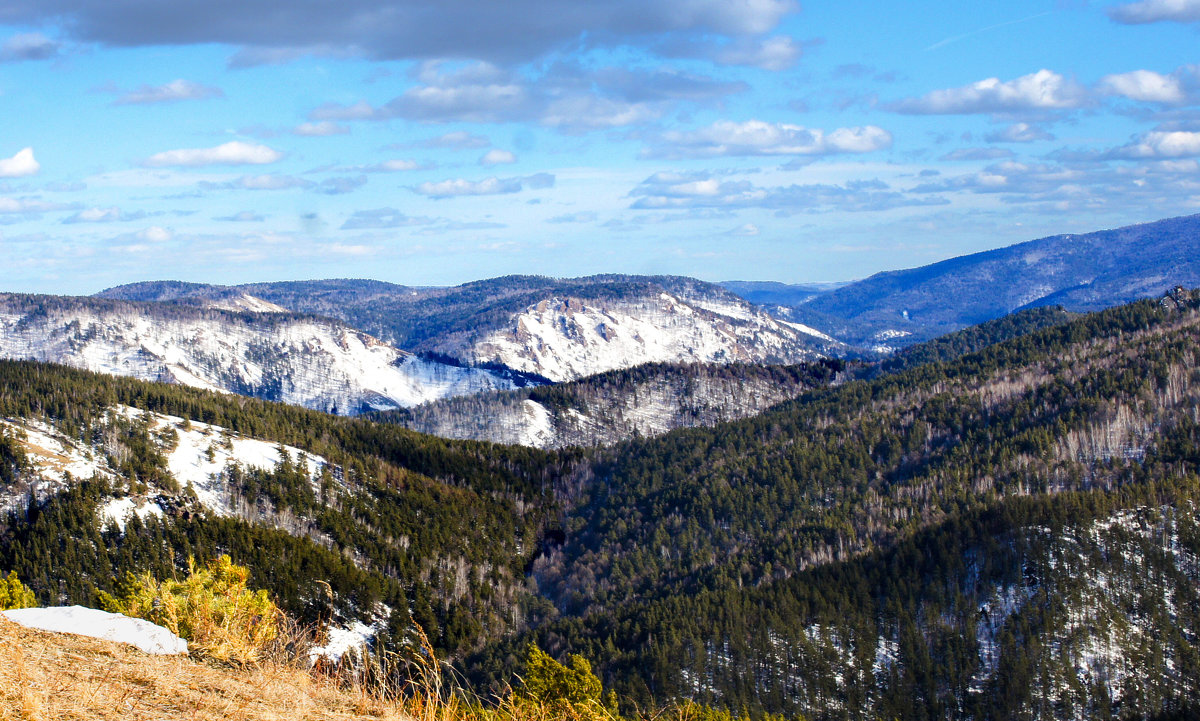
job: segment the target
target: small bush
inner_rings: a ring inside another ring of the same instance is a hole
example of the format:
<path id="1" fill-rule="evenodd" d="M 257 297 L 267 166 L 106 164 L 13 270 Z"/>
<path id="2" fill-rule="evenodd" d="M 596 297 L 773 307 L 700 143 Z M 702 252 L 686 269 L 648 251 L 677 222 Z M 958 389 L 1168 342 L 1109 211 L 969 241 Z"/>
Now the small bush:
<path id="1" fill-rule="evenodd" d="M 522 696 L 542 704 L 565 703 L 572 706 L 586 706 L 601 708 L 602 683 L 592 671 L 590 663 L 582 656 L 575 654 L 570 656 L 571 667 L 562 664 L 531 643 L 526 650 L 526 671 L 523 679 Z"/>
<path id="2" fill-rule="evenodd" d="M 106 610 L 145 619 L 165 627 L 188 641 L 193 652 L 223 661 L 253 663 L 260 660 L 266 647 L 278 636 L 283 614 L 263 590 L 253 591 L 247 588 L 248 569 L 234 564 L 228 555 L 222 555 L 200 570 L 189 557 L 189 576 L 183 581 L 171 579 L 160 583 L 148 573 L 137 576 L 129 574 L 119 586 L 117 597 L 101 594 L 101 601 Z"/>
<path id="3" fill-rule="evenodd" d="M 0 611 L 6 610 L 33 607 L 37 604 L 33 591 L 22 584 L 14 571 L 10 571 L 6 578 L 0 576 Z"/>

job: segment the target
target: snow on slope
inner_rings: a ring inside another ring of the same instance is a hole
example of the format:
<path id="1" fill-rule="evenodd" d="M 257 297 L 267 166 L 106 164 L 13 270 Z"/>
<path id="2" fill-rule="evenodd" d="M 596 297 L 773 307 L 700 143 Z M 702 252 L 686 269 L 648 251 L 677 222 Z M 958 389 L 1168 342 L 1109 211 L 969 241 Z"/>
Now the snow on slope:
<path id="1" fill-rule="evenodd" d="M 386 604 L 380 603 L 375 608 L 369 625 L 361 620 L 353 620 L 342 626 L 329 625 L 325 629 L 325 643 L 320 646 L 314 646 L 309 651 L 309 663 L 323 662 L 336 667 L 346 654 L 352 651 L 362 653 L 369 647 L 377 634 L 385 628 L 392 612 L 392 608 Z"/>
<path id="2" fill-rule="evenodd" d="M 183 384 L 204 389 L 240 393 L 342 414 L 410 406 L 439 398 L 514 387 L 510 380 L 485 370 L 458 367 L 418 358 L 336 322 L 309 318 L 284 318 L 271 314 L 236 314 L 175 308 L 159 311 L 145 304 L 116 304 L 104 302 L 45 302 L 36 308 L 26 297 L 0 295 L 0 357 L 62 363 L 94 371 Z"/>
<path id="3" fill-rule="evenodd" d="M 552 298 L 541 301 L 514 315 L 505 326 L 486 335 L 469 350 L 477 362 L 498 362 L 517 370 L 539 374 L 557 382 L 650 362 L 793 362 L 815 358 L 812 342 L 833 340 L 803 325 L 782 322 L 748 304 L 708 298 L 680 298 L 664 292 L 657 295 L 617 300 L 586 301 L 575 298 Z"/>
<path id="4" fill-rule="evenodd" d="M 10 620 L 25 627 L 54 632 L 75 634 L 133 645 L 146 653 L 162 655 L 186 654 L 188 650 L 187 641 L 175 635 L 165 628 L 144 620 L 75 605 L 68 607 L 27 608 L 0 612 Z"/>
<path id="5" fill-rule="evenodd" d="M 18 483 L 6 488 L 0 486 L 0 513 L 22 508 L 30 493 L 41 499 L 66 487 L 70 479 L 86 479 L 96 475 L 112 477 L 112 473 L 104 459 L 104 454 L 66 437 L 48 425 L 32 419 L 1 419 L 0 424 L 0 434 L 18 440 L 38 478 L 33 484 Z"/>
<path id="6" fill-rule="evenodd" d="M 143 521 L 150 517 L 162 518 L 164 514 L 161 507 L 155 503 L 129 497 L 111 499 L 99 508 L 98 514 L 102 527 L 113 524 L 124 533 L 126 523 L 131 517 L 136 516 Z"/>
<path id="7" fill-rule="evenodd" d="M 322 472 L 329 464 L 326 459 L 295 447 L 249 438 L 220 427 L 120 405 L 111 411 L 113 418 L 146 419 L 153 438 L 174 436 L 174 441 L 163 445 L 161 449 L 167 459 L 167 469 L 181 488 L 192 487 L 200 504 L 215 515 L 229 516 L 236 514 L 234 495 L 222 473 L 232 465 L 274 472 L 283 462 L 283 453 L 287 454 L 290 463 L 304 467 L 315 490 Z M 118 478 L 101 445 L 89 446 L 68 438 L 50 426 L 32 419 L 0 420 L 0 433 L 17 439 L 24 449 L 36 479 L 0 489 L 0 512 L 21 508 L 31 492 L 40 499 L 67 488 L 69 483 L 97 475 L 110 479 Z M 161 497 L 151 493 L 111 498 L 100 507 L 97 518 L 102 526 L 112 523 L 123 530 L 126 522 L 135 515 L 142 519 L 164 516 Z"/>
<path id="8" fill-rule="evenodd" d="M 461 399 L 449 399 L 412 408 L 401 422 L 414 430 L 447 438 L 479 440 L 544 448 L 614 444 L 634 436 L 654 437 L 677 428 L 705 426 L 754 415 L 805 392 L 813 383 L 782 372 L 774 375 L 765 370 L 756 372 L 721 371 L 722 366 L 694 366 L 691 371 L 666 369 L 609 378 L 599 377 L 560 387 L 570 401 L 534 400 L 524 392 L 487 394 Z"/>
<path id="9" fill-rule="evenodd" d="M 205 307 L 236 312 L 245 311 L 260 313 L 289 313 L 286 308 L 248 294 L 244 293 L 235 296 L 216 298 L 206 302 Z"/>
<path id="10" fill-rule="evenodd" d="M 169 471 L 181 487 L 192 486 L 200 503 L 216 515 L 227 516 L 234 513 L 230 490 L 221 475 L 224 470 L 235 463 L 242 467 L 273 471 L 283 463 L 282 453 L 286 453 L 293 464 L 303 464 L 315 489 L 317 477 L 328 462 L 323 458 L 294 447 L 245 437 L 220 427 L 128 407 L 119 407 L 116 411 L 130 418 L 149 418 L 151 431 L 156 433 L 168 429 L 174 430 L 178 441 L 167 457 Z"/>

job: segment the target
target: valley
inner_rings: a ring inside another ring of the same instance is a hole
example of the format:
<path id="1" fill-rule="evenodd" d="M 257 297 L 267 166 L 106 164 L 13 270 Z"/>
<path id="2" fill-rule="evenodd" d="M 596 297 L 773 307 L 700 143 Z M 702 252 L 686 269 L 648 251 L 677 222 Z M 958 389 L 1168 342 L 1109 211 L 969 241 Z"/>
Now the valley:
<path id="1" fill-rule="evenodd" d="M 378 649 L 405 648 L 424 637 L 476 694 L 500 693 L 527 645 L 588 658 L 622 710 L 684 701 L 795 718 L 1120 718 L 1132 710 L 1185 708 L 1199 692 L 1200 534 L 1193 511 L 1200 500 L 1200 292 L 1183 288 L 1090 313 L 1034 304 L 890 353 L 851 346 L 692 280 L 603 277 L 570 281 L 512 277 L 454 289 L 416 289 L 348 280 L 231 288 L 153 282 L 106 292 L 102 298 L 0 295 L 0 477 L 0 568 L 14 570 L 43 604 L 94 604 L 131 572 L 170 576 L 185 558 L 234 557 L 296 623 L 321 624 Z M 418 340 L 408 351 L 345 324 L 375 313 L 375 331 Z M 425 316 L 404 316 L 399 298 L 415 293 Z M 449 316 L 432 314 L 433 297 L 451 297 Z M 804 309 L 854 284 L 802 299 Z"/>
<path id="2" fill-rule="evenodd" d="M 585 654 L 619 696 L 640 704 L 676 697 L 823 718 L 852 713 L 976 716 L 982 708 L 1065 718 L 1129 704 L 1163 703 L 1191 692 L 1193 615 L 1200 610 L 1191 514 L 1178 512 L 1196 502 L 1196 354 L 1200 299 L 1186 293 L 1051 322 L 1037 315 L 943 343 L 936 359 L 830 386 L 817 376 L 799 396 L 752 418 L 585 450 L 546 451 L 434 438 L 398 427 L 226 395 L 27 362 L 0 363 L 0 414 L 7 418 L 2 469 L 11 495 L 0 560 L 53 602 L 85 601 L 125 569 L 169 570 L 174 554 L 233 553 L 297 617 L 330 613 L 346 625 L 391 608 L 375 642 L 402 643 L 415 620 L 480 689 L 503 681 L 509 658 L 526 642 Z M 57 457 L 92 459 L 91 476 L 43 487 L 44 468 Z M 316 593 L 316 578 L 331 584 L 333 609 Z M 1155 633 L 1162 618 L 1174 618 L 1171 634 Z M 82 552 L 50 553 L 67 539 Z M 1017 683 L 1036 669 L 1038 685 Z"/>

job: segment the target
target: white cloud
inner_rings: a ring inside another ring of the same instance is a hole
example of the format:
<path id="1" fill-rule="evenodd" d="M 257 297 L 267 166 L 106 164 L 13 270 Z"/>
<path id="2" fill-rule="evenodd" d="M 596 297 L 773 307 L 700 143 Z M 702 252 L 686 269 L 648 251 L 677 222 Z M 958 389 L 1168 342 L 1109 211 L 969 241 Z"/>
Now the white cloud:
<path id="1" fill-rule="evenodd" d="M 426 225 L 435 221 L 430 217 L 411 217 L 394 208 L 386 207 L 382 208 L 356 211 L 341 226 L 341 230 L 388 229 Z"/>
<path id="2" fill-rule="evenodd" d="M 79 206 L 44 201 L 37 198 L 18 198 L 0 197 L 0 213 L 10 214 L 23 213 L 38 213 L 72 209 Z"/>
<path id="3" fill-rule="evenodd" d="M 216 220 L 230 222 L 262 222 L 265 218 L 261 215 L 253 211 L 243 210 L 228 216 L 224 216 L 213 218 Z"/>
<path id="4" fill-rule="evenodd" d="M 114 102 L 119 105 L 126 104 L 148 104 L 223 97 L 224 93 L 219 88 L 203 85 L 192 81 L 177 79 L 159 86 L 143 85 L 136 89 L 123 94 Z"/>
<path id="5" fill-rule="evenodd" d="M 138 238 L 146 241 L 159 243 L 171 240 L 174 236 L 173 232 L 169 229 L 164 228 L 160 226 L 151 226 L 137 233 Z"/>
<path id="6" fill-rule="evenodd" d="M 779 124 L 756 120 L 742 122 L 719 121 L 707 127 L 692 131 L 670 131 L 662 134 L 654 146 L 643 151 L 644 156 L 653 157 L 686 158 L 728 156 L 769 156 L 792 155 L 810 156 L 849 153 L 864 153 L 891 148 L 893 138 L 889 132 L 877 126 L 839 128 L 829 132 L 790 124 Z"/>
<path id="7" fill-rule="evenodd" d="M 237 187 L 250 190 L 279 190 L 299 187 L 304 188 L 310 187 L 314 184 L 309 181 L 291 176 L 276 174 L 261 174 L 252 176 L 244 176 L 235 181 Z"/>
<path id="8" fill-rule="evenodd" d="M 364 100 L 349 106 L 345 106 L 329 103 L 322 105 L 310 113 L 310 117 L 315 120 L 366 120 L 377 119 L 378 110 Z"/>
<path id="9" fill-rule="evenodd" d="M 645 122 L 658 118 L 661 114 L 659 110 L 647 103 L 635 103 L 617 99 L 599 97 L 592 95 L 579 95 L 560 98 L 549 103 L 540 119 L 543 124 L 568 132 L 578 132 L 599 129 L 617 128 Z"/>
<path id="10" fill-rule="evenodd" d="M 756 40 L 732 42 L 715 53 L 712 60 L 723 65 L 753 66 L 772 71 L 780 71 L 792 67 L 803 53 L 802 47 L 792 37 L 782 35 Z"/>
<path id="11" fill-rule="evenodd" d="M 276 162 L 284 157 L 281 153 L 265 145 L 251 144 L 239 141 L 232 141 L 221 145 L 210 148 L 181 149 L 162 152 L 153 155 L 143 163 L 150 167 L 255 164 L 267 164 Z"/>
<path id="12" fill-rule="evenodd" d="M 1178 77 L 1163 75 L 1149 70 L 1137 70 L 1130 72 L 1105 76 L 1099 83 L 1099 89 L 1109 94 L 1123 96 L 1134 100 L 1170 104 L 1177 104 L 1186 100 L 1186 95 Z"/>
<path id="13" fill-rule="evenodd" d="M 469 133 L 465 131 L 454 131 L 425 141 L 421 144 L 427 147 L 455 149 L 475 149 L 488 147 L 492 142 L 486 137 Z"/>
<path id="14" fill-rule="evenodd" d="M 517 157 L 510 151 L 498 149 L 492 149 L 482 156 L 479 160 L 479 165 L 488 166 L 516 163 Z"/>
<path id="15" fill-rule="evenodd" d="M 463 179 L 452 179 L 436 182 L 424 182 L 414 188 L 415 192 L 433 198 L 442 198 L 516 193 L 526 188 L 535 189 L 551 187 L 555 184 L 555 176 L 547 173 L 539 173 L 531 176 L 506 178 L 490 177 L 480 181 L 471 181 Z"/>
<path id="16" fill-rule="evenodd" d="M 1130 159 L 1181 158 L 1200 156 L 1200 132 L 1178 131 L 1153 131 L 1144 134 L 1130 143 L 1111 152 L 1110 156 Z"/>
<path id="17" fill-rule="evenodd" d="M 985 136 L 985 140 L 992 142 L 1003 142 L 1024 143 L 1055 139 L 1054 135 L 1038 126 L 1023 122 L 1019 122 L 1010 125 L 1002 130 L 990 133 Z"/>
<path id="18" fill-rule="evenodd" d="M 760 235 L 760 230 L 758 226 L 752 223 L 748 223 L 734 228 L 726 232 L 726 235 L 738 237 L 752 237 Z"/>
<path id="19" fill-rule="evenodd" d="M 1118 22 L 1128 24 L 1140 24 L 1167 21 L 1187 23 L 1200 21 L 1200 0 L 1140 0 L 1142 1 L 1122 5 L 1109 9 L 1108 13 L 1110 17 Z"/>
<path id="20" fill-rule="evenodd" d="M 114 206 L 114 207 L 103 208 L 95 207 L 82 210 L 62 222 L 71 224 L 76 223 L 102 223 L 118 221 L 122 219 L 122 214 L 119 208 Z"/>
<path id="21" fill-rule="evenodd" d="M 367 184 L 367 179 L 365 175 L 360 175 L 356 177 L 334 177 L 323 180 L 316 189 L 322 193 L 330 195 L 336 195 L 350 193 Z"/>
<path id="22" fill-rule="evenodd" d="M 349 133 L 348 127 L 329 120 L 316 122 L 306 122 L 294 128 L 292 132 L 296 135 L 314 137 L 330 136 Z"/>
<path id="23" fill-rule="evenodd" d="M 995 76 L 963 87 L 937 90 L 920 97 L 902 100 L 890 106 L 893 111 L 911 114 L 965 114 L 1057 110 L 1077 108 L 1086 104 L 1088 99 L 1086 90 L 1076 82 L 1049 70 L 1044 69 L 1003 83 Z"/>
<path id="24" fill-rule="evenodd" d="M 1005 159 L 1014 157 L 1014 153 L 1010 150 L 1003 148 L 960 148 L 943 155 L 938 159 L 946 161 L 975 161 Z"/>
<path id="25" fill-rule="evenodd" d="M 573 213 L 565 214 L 548 218 L 546 222 L 557 224 L 584 223 L 595 222 L 599 215 L 593 211 L 579 211 Z"/>
<path id="26" fill-rule="evenodd" d="M 345 169 L 348 172 L 367 172 L 371 173 L 390 172 L 402 172 L 422 169 L 424 166 L 414 160 L 408 159 L 392 159 L 369 165 L 359 166 L 352 166 Z"/>
<path id="27" fill-rule="evenodd" d="M 294 188 L 310 189 L 318 185 L 306 179 L 288 175 L 273 173 L 268 174 L 250 175 L 241 176 L 232 180 L 203 180 L 195 184 L 202 190 L 282 190 Z"/>
<path id="28" fill-rule="evenodd" d="M 411 88 L 376 111 L 375 117 L 380 119 L 394 117 L 422 120 L 437 120 L 452 119 L 471 122 L 490 122 L 528 116 L 531 100 L 529 90 L 514 78 L 509 78 L 488 64 L 478 63 L 463 70 L 442 72 L 440 64 L 430 64 L 420 79 L 427 84 Z"/>
<path id="29" fill-rule="evenodd" d="M 909 206 L 940 205 L 947 203 L 943 198 L 909 196 L 878 180 L 852 181 L 843 185 L 819 184 L 780 186 L 758 186 L 746 180 L 720 180 L 707 173 L 688 173 L 660 172 L 646 179 L 628 194 L 635 199 L 630 207 L 639 210 L 718 209 L 765 208 L 785 215 L 799 212 L 844 211 L 880 211 Z"/>
<path id="30" fill-rule="evenodd" d="M 700 75 L 664 70 L 631 70 L 619 67 L 587 68 L 568 62 L 553 64 L 540 77 L 532 78 L 482 62 L 460 65 L 444 62 L 426 62 L 412 73 L 420 83 L 379 107 L 360 101 L 352 105 L 325 104 L 310 112 L 311 120 L 385 120 L 399 118 L 428 122 L 469 122 L 473 123 L 536 122 L 570 133 L 627 126 L 658 119 L 676 105 L 686 103 L 714 104 L 729 95 L 747 90 L 747 83 L 722 81 Z"/>
<path id="31" fill-rule="evenodd" d="M 0 178 L 10 178 L 30 176 L 36 174 L 40 169 L 40 165 L 35 159 L 32 147 L 26 147 L 10 158 L 0 160 Z"/>

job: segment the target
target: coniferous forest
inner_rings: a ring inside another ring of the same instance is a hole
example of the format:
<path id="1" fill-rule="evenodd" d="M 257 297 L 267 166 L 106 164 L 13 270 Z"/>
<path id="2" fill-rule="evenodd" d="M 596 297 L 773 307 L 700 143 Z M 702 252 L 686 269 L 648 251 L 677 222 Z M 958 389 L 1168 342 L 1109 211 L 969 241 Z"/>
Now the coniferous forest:
<path id="1" fill-rule="evenodd" d="M 11 510 L 0 524 L 0 571 L 15 571 L 44 604 L 92 603 L 128 572 L 177 573 L 194 558 L 229 554 L 290 613 L 305 621 L 387 616 L 378 644 L 404 644 L 417 623 L 477 690 L 507 683 L 531 640 L 557 658 L 581 653 L 627 710 L 685 698 L 750 717 L 927 719 L 1140 718 L 1187 713 L 1200 697 L 1200 297 L 1180 292 L 1083 316 L 1037 309 L 919 345 L 887 360 L 788 372 L 823 382 L 755 417 L 599 447 L 546 451 L 421 435 L 394 424 L 340 418 L 291 406 L 26 362 L 0 362 L 0 481 Z M 167 416 L 305 450 L 327 461 L 315 483 L 299 460 L 287 458 L 272 471 L 230 465 L 222 474 L 233 513 L 217 516 L 197 501 L 197 490 L 174 480 L 166 458 L 176 438 L 122 406 Z M 20 422 L 40 423 L 93 450 L 115 471 L 52 488 L 38 477 Z M 115 524 L 101 519 L 104 503 L 125 497 L 151 500 L 164 512 Z"/>

